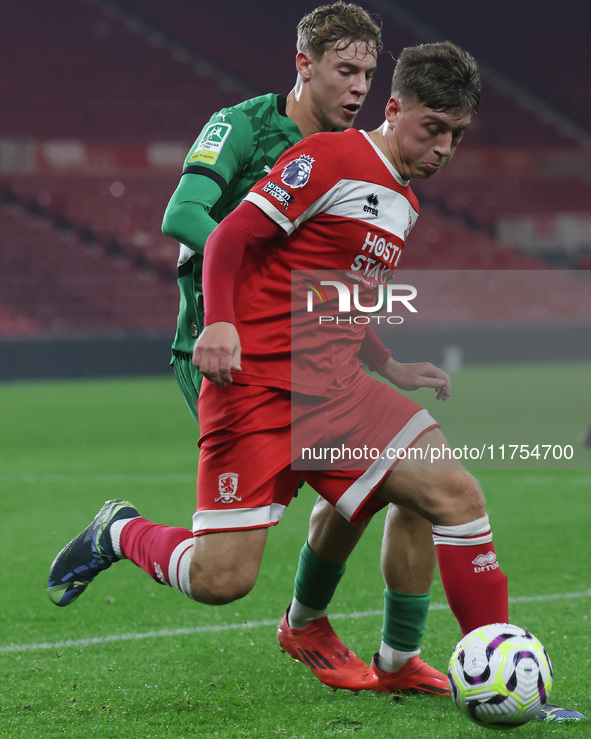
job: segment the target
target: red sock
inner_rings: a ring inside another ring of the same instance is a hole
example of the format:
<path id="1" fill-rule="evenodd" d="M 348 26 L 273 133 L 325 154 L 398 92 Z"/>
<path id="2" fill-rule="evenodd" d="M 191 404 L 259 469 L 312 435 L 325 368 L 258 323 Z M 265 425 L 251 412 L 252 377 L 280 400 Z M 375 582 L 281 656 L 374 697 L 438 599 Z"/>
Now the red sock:
<path id="1" fill-rule="evenodd" d="M 433 526 L 433 533 L 442 581 L 450 607 L 459 623 L 463 635 L 478 627 L 491 623 L 507 623 L 509 618 L 507 578 L 500 570 L 493 544 L 488 515 L 473 522 L 458 526 Z"/>
<path id="2" fill-rule="evenodd" d="M 178 527 L 170 527 L 153 523 L 140 516 L 128 521 L 121 530 L 119 545 L 123 554 L 150 575 L 157 582 L 169 585 L 183 592 L 190 597 L 189 578 L 189 568 L 194 542 L 193 531 Z"/>

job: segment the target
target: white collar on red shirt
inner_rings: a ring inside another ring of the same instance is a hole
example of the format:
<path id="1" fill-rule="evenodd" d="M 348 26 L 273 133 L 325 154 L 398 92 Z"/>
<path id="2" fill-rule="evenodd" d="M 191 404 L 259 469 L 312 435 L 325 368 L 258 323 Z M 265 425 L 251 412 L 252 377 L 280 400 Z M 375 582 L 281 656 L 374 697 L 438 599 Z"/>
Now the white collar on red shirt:
<path id="1" fill-rule="evenodd" d="M 367 132 L 363 130 L 358 131 L 363 135 L 376 152 L 385 165 L 392 174 L 398 183 L 403 186 L 407 186 L 410 181 L 403 178 L 399 174 L 392 164 L 379 148 L 372 140 Z"/>

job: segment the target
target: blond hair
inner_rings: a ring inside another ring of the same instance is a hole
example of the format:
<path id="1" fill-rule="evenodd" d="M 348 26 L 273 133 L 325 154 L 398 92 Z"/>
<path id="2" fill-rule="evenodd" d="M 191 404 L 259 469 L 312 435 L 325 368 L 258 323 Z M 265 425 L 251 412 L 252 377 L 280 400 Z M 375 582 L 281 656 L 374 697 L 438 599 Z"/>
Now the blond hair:
<path id="1" fill-rule="evenodd" d="M 321 6 L 308 14 L 299 22 L 297 29 L 297 52 L 304 52 L 319 58 L 328 49 L 334 46 L 337 50 L 347 47 L 350 43 L 360 41 L 365 42 L 370 52 L 377 54 L 383 50 L 383 44 L 381 38 L 381 22 L 379 18 L 375 19 L 359 5 L 339 0 L 333 4 Z"/>

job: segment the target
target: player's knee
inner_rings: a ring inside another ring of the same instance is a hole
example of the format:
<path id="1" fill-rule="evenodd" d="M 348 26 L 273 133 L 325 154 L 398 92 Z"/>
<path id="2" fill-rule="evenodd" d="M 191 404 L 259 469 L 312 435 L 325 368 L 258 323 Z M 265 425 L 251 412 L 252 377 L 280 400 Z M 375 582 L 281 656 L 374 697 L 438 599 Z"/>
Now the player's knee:
<path id="1" fill-rule="evenodd" d="M 208 573 L 192 568 L 191 573 L 191 597 L 198 602 L 213 605 L 225 605 L 245 597 L 252 589 L 256 580 L 256 576 L 250 576 L 240 571 L 224 570 L 219 569 Z"/>
<path id="2" fill-rule="evenodd" d="M 485 500 L 481 487 L 475 478 L 465 470 L 454 470 L 442 474 L 441 481 L 441 503 L 437 518 L 439 523 L 453 525 L 457 523 L 463 523 L 477 519 L 486 515 Z"/>
<path id="3" fill-rule="evenodd" d="M 424 517 L 417 512 L 405 506 L 397 505 L 390 505 L 387 512 L 386 519 L 386 524 L 388 528 L 397 531 L 406 531 L 419 532 L 426 527 L 430 530 L 430 524 Z"/>

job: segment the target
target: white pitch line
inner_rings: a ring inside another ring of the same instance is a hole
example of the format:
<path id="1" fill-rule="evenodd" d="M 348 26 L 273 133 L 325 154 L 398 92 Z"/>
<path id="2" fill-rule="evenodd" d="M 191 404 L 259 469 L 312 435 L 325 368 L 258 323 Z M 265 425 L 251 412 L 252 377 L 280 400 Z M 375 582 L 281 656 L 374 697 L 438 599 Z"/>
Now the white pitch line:
<path id="1" fill-rule="evenodd" d="M 276 626 L 278 622 L 276 618 L 248 622 L 210 625 L 134 633 L 111 635 L 84 639 L 28 644 L 15 644 L 0 646 L 0 654 L 18 653 L 45 650 L 58 650 L 70 647 L 83 647 L 118 642 L 177 636 L 216 633 L 235 630 L 263 628 Z M 591 590 L 586 591 L 530 596 L 520 596 L 509 599 L 510 604 L 540 602 L 591 597 Z M 379 610 L 369 610 L 360 612 L 330 614 L 331 620 L 358 619 L 382 616 L 383 612 Z M 440 603 L 432 603 L 429 610 L 447 610 L 449 605 Z"/>

